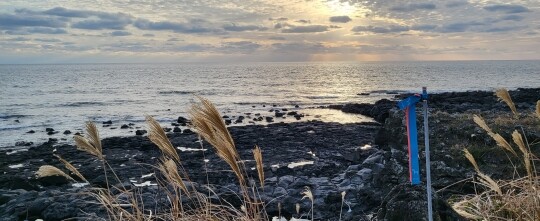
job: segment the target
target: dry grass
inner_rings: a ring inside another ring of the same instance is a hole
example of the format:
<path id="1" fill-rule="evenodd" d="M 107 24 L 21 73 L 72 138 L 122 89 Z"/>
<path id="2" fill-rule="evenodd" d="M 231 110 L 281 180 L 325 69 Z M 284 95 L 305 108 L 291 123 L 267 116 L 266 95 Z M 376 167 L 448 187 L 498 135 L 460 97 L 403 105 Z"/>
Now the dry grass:
<path id="1" fill-rule="evenodd" d="M 535 113 L 536 111 L 536 115 L 540 120 L 540 101 L 537 101 L 536 104 L 536 110 Z"/>
<path id="2" fill-rule="evenodd" d="M 262 159 L 262 154 L 261 149 L 257 146 L 255 146 L 255 148 L 253 151 L 254 158 L 256 162 L 256 166 L 259 178 L 261 188 L 264 188 L 264 171 Z"/>
<path id="3" fill-rule="evenodd" d="M 88 183 L 88 182 L 84 176 L 70 163 L 64 159 L 60 156 L 56 154 L 53 154 L 59 161 L 63 163 L 66 168 L 67 169 L 78 177 L 85 182 Z"/>
<path id="4" fill-rule="evenodd" d="M 238 178 L 240 185 L 245 186 L 245 181 L 243 169 L 239 164 L 240 158 L 231 135 L 228 130 L 224 121 L 219 112 L 210 101 L 202 97 L 198 97 L 200 103 L 193 104 L 189 112 L 192 121 L 193 127 L 198 134 L 215 148 L 219 157 L 225 161 L 230 167 Z"/>
<path id="5" fill-rule="evenodd" d="M 499 100 L 504 101 L 511 110 L 515 116 L 519 116 L 519 114 L 516 109 L 514 102 L 513 102 L 509 93 L 507 89 L 501 88 L 496 91 L 495 94 L 499 99 Z"/>
<path id="6" fill-rule="evenodd" d="M 148 138 L 155 144 L 157 145 L 159 149 L 163 152 L 163 154 L 170 158 L 175 160 L 176 162 L 180 162 L 180 158 L 176 150 L 171 143 L 160 124 L 153 118 L 152 117 L 147 115 L 146 117 L 146 121 L 149 128 Z"/>
<path id="7" fill-rule="evenodd" d="M 530 151 L 530 145 L 518 130 L 514 130 L 512 134 L 513 145 L 508 142 L 501 135 L 494 133 L 482 118 L 475 115 L 473 118 L 475 123 L 485 130 L 497 143 L 502 149 L 515 155 L 521 158 L 527 175 L 508 180 L 494 180 L 489 176 L 481 172 L 479 167 L 473 155 L 466 149 L 463 151 L 465 156 L 473 166 L 478 176 L 478 180 L 474 183 L 487 188 L 487 191 L 480 191 L 475 194 L 461 196 L 460 199 L 452 203 L 452 207 L 457 213 L 466 218 L 474 220 L 512 220 L 527 221 L 540 220 L 540 194 L 538 191 L 540 188 L 540 178 L 537 174 L 534 162 L 540 160 Z M 511 99 L 508 93 L 505 89 L 500 89 L 495 94 L 508 105 L 513 112 L 515 116 L 519 116 Z M 514 150 L 513 144 L 516 146 L 520 153 Z"/>
<path id="8" fill-rule="evenodd" d="M 44 165 L 40 167 L 36 173 L 35 173 L 38 178 L 41 178 L 53 176 L 61 176 L 66 178 L 69 180 L 74 181 L 74 179 L 61 170 L 56 167 L 49 165 Z"/>
<path id="9" fill-rule="evenodd" d="M 483 118 L 477 115 L 473 115 L 473 119 L 476 124 L 487 132 L 489 136 L 490 136 L 496 141 L 497 145 L 503 148 L 511 153 L 515 156 L 517 156 L 516 152 L 506 140 L 500 134 L 496 133 L 493 132 L 491 128 L 487 125 Z"/>
<path id="10" fill-rule="evenodd" d="M 313 221 L 314 219 L 314 197 L 312 192 L 310 188 L 306 186 L 304 190 L 300 193 L 303 195 L 302 199 L 308 198 L 311 202 L 311 220 Z"/>
<path id="11" fill-rule="evenodd" d="M 86 136 L 75 135 L 73 138 L 74 138 L 76 145 L 79 151 L 80 150 L 86 152 L 97 157 L 101 160 L 105 159 L 104 158 L 102 151 L 101 141 L 100 139 L 98 130 L 96 126 L 93 122 L 87 122 L 86 125 Z"/>

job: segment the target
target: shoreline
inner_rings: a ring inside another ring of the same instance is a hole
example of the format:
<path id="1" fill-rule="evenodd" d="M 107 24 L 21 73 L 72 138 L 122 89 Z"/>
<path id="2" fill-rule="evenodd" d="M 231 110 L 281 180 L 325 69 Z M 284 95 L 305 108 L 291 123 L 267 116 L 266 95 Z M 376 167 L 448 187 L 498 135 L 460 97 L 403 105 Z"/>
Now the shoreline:
<path id="1" fill-rule="evenodd" d="M 315 121 L 238 126 L 229 127 L 243 160 L 252 160 L 251 149 L 258 144 L 263 151 L 267 187 L 260 198 L 269 203 L 267 213 L 277 215 L 277 201 L 283 205 L 282 215 L 289 216 L 294 214 L 294 204 L 301 203 L 302 210 L 309 210 L 307 200 L 301 200 L 300 192 L 305 185 L 313 188 L 315 197 L 315 219 L 335 218 L 340 203 L 341 191 L 347 191 L 346 201 L 353 211 L 344 215 L 344 220 L 367 219 L 371 217 L 387 218 L 404 211 L 421 216 L 425 201 L 422 187 L 410 187 L 407 183 L 407 158 L 403 135 L 402 114 L 394 108 L 394 101 L 387 100 L 374 104 L 349 104 L 333 108 L 352 113 L 370 115 L 382 123 L 356 123 L 344 124 Z M 7 150 L 0 150 L 2 176 L 0 182 L 1 199 L 0 212 L 1 217 L 19 218 L 28 211 L 21 203 L 30 205 L 32 217 L 50 220 L 80 216 L 82 208 L 98 217 L 105 215 L 97 206 L 82 202 L 84 198 L 72 197 L 66 199 L 56 198 L 57 194 L 78 194 L 84 187 L 74 187 L 63 179 L 50 180 L 33 178 L 33 174 L 40 165 L 49 164 L 63 168 L 52 155 L 53 150 L 74 164 L 89 180 L 92 186 L 103 186 L 105 180 L 98 162 L 70 145 L 51 142 L 30 148 L 27 152 L 20 152 L 6 155 Z M 455 143 L 462 139 L 474 143 L 486 143 L 481 138 L 470 138 L 470 133 L 477 133 L 473 122 L 465 118 L 475 112 L 493 116 L 509 114 L 508 108 L 494 97 L 492 92 L 454 92 L 430 95 L 430 123 L 432 128 L 434 189 L 443 191 L 438 194 L 436 211 L 442 217 L 459 219 L 445 202 L 451 193 L 469 193 L 469 186 L 461 185 L 443 190 L 447 185 L 471 175 L 473 171 L 460 154 L 460 150 L 452 149 Z M 133 188 L 142 188 L 146 194 L 142 199 L 150 202 L 155 201 L 155 194 L 159 193 L 159 186 L 138 187 L 134 184 L 154 183 L 158 172 L 144 165 L 156 163 L 160 155 L 159 150 L 144 136 L 103 138 L 104 152 L 110 164 L 121 174 L 122 186 Z M 196 171 L 205 171 L 203 157 L 211 162 L 208 166 L 210 181 L 219 197 L 235 201 L 229 190 L 237 188 L 234 176 L 230 173 L 222 173 L 225 165 L 214 153 L 211 145 L 204 143 L 205 151 L 178 151 L 194 185 L 202 189 L 207 180 L 204 174 Z M 523 89 L 510 92 L 519 111 L 531 110 L 540 98 L 540 89 Z M 175 147 L 200 149 L 197 136 L 189 131 L 185 133 L 171 133 L 170 138 Z M 400 198 L 389 193 L 405 190 L 410 192 Z M 314 163 L 290 168 L 291 163 L 312 161 Z M 56 200 L 40 207 L 50 196 Z M 246 169 L 254 166 L 253 161 L 246 161 Z M 248 170 L 250 177 L 256 177 L 256 171 Z M 23 163 L 21 167 L 12 168 L 8 166 Z M 406 201 L 413 201 L 414 205 L 406 205 Z M 532 132 L 531 139 L 540 135 Z M 446 140 L 457 135 L 456 140 Z"/>

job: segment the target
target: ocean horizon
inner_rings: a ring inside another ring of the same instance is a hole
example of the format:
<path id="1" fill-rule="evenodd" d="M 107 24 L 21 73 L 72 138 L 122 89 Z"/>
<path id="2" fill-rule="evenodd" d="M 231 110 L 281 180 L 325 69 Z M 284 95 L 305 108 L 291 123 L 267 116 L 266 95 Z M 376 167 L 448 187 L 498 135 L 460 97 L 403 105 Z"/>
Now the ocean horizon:
<path id="1" fill-rule="evenodd" d="M 310 110 L 320 106 L 349 103 L 371 103 L 384 98 L 390 98 L 399 93 L 410 93 L 419 92 L 422 86 L 427 86 L 430 92 L 466 91 L 473 90 L 494 90 L 502 87 L 510 89 L 540 86 L 540 63 L 535 61 L 409 61 L 385 62 L 303 62 L 201 63 L 153 64 L 64 64 L 0 65 L 1 91 L 2 100 L 0 107 L 0 146 L 12 146 L 18 141 L 44 142 L 51 137 L 71 140 L 69 136 L 59 134 L 52 136 L 39 132 L 32 134 L 25 133 L 31 130 L 42 131 L 50 127 L 61 132 L 65 130 L 79 131 L 86 121 L 102 122 L 111 120 L 116 124 L 143 123 L 145 113 L 154 116 L 162 123 L 174 121 L 178 116 L 187 116 L 187 111 L 195 95 L 206 97 L 214 102 L 223 114 L 232 115 L 267 112 L 269 107 L 292 108 L 298 105 L 302 109 Z M 322 120 L 348 122 L 353 121 L 348 116 L 321 116 Z M 103 136 L 126 136 L 131 133 L 120 130 L 103 130 Z M 357 117 L 357 121 L 370 120 Z"/>

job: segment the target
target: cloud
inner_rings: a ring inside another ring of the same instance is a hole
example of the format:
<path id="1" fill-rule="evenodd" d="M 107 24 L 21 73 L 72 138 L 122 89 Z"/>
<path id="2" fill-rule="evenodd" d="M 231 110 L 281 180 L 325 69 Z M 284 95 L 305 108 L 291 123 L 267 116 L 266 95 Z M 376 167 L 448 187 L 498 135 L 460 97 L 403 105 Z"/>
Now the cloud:
<path id="1" fill-rule="evenodd" d="M 137 19 L 133 25 L 139 29 L 144 30 L 156 30 L 160 31 L 164 30 L 168 30 L 179 33 L 200 33 L 217 32 L 217 30 L 211 28 L 203 27 L 197 24 L 193 24 L 174 22 L 165 21 L 157 22 L 153 22 L 146 19 Z"/>
<path id="2" fill-rule="evenodd" d="M 437 25 L 423 24 L 425 25 L 414 25 L 410 27 L 411 30 L 422 31 L 431 31 L 437 28 Z"/>
<path id="3" fill-rule="evenodd" d="M 308 24 L 312 22 L 310 20 L 300 19 L 301 20 L 296 20 L 295 22 L 299 23 Z"/>
<path id="4" fill-rule="evenodd" d="M 64 17 L 81 18 L 85 18 L 98 14 L 94 11 L 80 10 L 74 10 L 68 9 L 61 7 L 56 7 L 45 11 L 43 11 L 43 14 L 58 16 Z"/>
<path id="5" fill-rule="evenodd" d="M 506 32 L 519 30 L 527 28 L 527 26 L 507 26 L 503 27 L 495 27 L 484 30 L 483 32 Z"/>
<path id="6" fill-rule="evenodd" d="M 64 20 L 52 18 L 44 16 L 35 15 L 19 14 L 0 14 L 0 29 L 16 29 L 22 27 L 40 27 L 61 28 L 66 27 L 67 23 Z"/>
<path id="7" fill-rule="evenodd" d="M 417 10 L 432 10 L 436 9 L 436 5 L 433 3 L 413 3 L 409 4 L 396 6 L 390 8 L 390 11 L 403 12 L 409 12 Z"/>
<path id="8" fill-rule="evenodd" d="M 331 22 L 338 23 L 347 23 L 353 20 L 348 16 L 333 16 L 329 18 L 330 23 Z"/>
<path id="9" fill-rule="evenodd" d="M 407 26 L 393 25 L 388 26 L 390 27 L 385 27 L 365 26 L 357 26 L 353 27 L 351 31 L 358 33 L 361 32 L 382 33 L 395 33 L 408 31 L 411 29 Z"/>
<path id="10" fill-rule="evenodd" d="M 511 14 L 512 15 L 507 15 L 501 18 L 501 20 L 510 21 L 520 21 L 524 19 L 524 17 L 523 16 Z"/>
<path id="11" fill-rule="evenodd" d="M 143 34 L 143 37 L 155 37 L 155 35 L 150 33 L 146 33 L 148 34 Z"/>
<path id="12" fill-rule="evenodd" d="M 322 45 L 323 44 L 317 43 L 310 43 L 296 42 L 293 42 L 289 43 L 275 43 L 271 45 L 274 51 L 285 53 L 292 52 L 298 53 L 299 52 L 316 53 L 322 51 L 323 51 L 327 48 Z"/>
<path id="13" fill-rule="evenodd" d="M 445 25 L 443 25 L 441 30 L 439 31 L 443 33 L 463 32 L 468 31 L 470 27 L 478 26 L 482 26 L 485 25 L 484 23 L 475 21 L 470 21 L 472 22 L 462 22 L 452 23 Z"/>
<path id="14" fill-rule="evenodd" d="M 267 39 L 274 40 L 286 40 L 286 38 L 285 37 L 277 36 L 272 36 Z"/>
<path id="15" fill-rule="evenodd" d="M 223 26 L 224 30 L 229 31 L 237 32 L 248 31 L 263 31 L 268 30 L 268 28 L 260 26 L 254 25 L 240 25 L 232 24 L 228 24 Z"/>
<path id="16" fill-rule="evenodd" d="M 311 33 L 324 32 L 328 31 L 329 27 L 330 26 L 322 25 L 309 25 L 305 26 L 289 26 L 289 28 L 283 29 L 282 30 L 283 33 Z"/>
<path id="17" fill-rule="evenodd" d="M 14 38 L 5 39 L 3 40 L 10 41 L 28 41 L 32 40 L 29 38 L 21 37 L 18 37 Z"/>
<path id="18" fill-rule="evenodd" d="M 228 53 L 239 53 L 243 54 L 247 53 L 251 53 L 255 51 L 261 47 L 261 45 L 260 44 L 249 41 L 240 41 L 236 42 L 227 42 L 223 43 L 221 47 L 217 50 Z"/>
<path id="19" fill-rule="evenodd" d="M 62 42 L 61 40 L 53 38 L 35 38 L 34 41 L 45 42 L 53 43 L 54 42 Z"/>
<path id="20" fill-rule="evenodd" d="M 8 30 L 4 32 L 5 34 L 14 35 L 22 35 L 41 34 L 65 34 L 68 32 L 64 29 L 60 28 L 37 27 L 26 27 L 22 28 L 18 28 L 13 30 Z"/>
<path id="21" fill-rule="evenodd" d="M 502 12 L 510 14 L 517 13 L 521 13 L 528 12 L 532 11 L 527 8 L 527 7 L 519 5 L 489 5 L 482 8 L 484 9 L 491 12 Z"/>
<path id="22" fill-rule="evenodd" d="M 453 8 L 463 6 L 469 4 L 468 1 L 451 1 L 445 4 L 445 6 L 449 8 Z"/>
<path id="23" fill-rule="evenodd" d="M 116 30 L 122 30 L 128 25 L 132 23 L 131 19 L 127 19 L 122 17 L 118 17 L 117 19 L 106 19 L 90 20 L 86 20 L 74 23 L 70 27 L 80 29 L 97 30 L 109 29 Z"/>
<path id="24" fill-rule="evenodd" d="M 289 19 L 284 17 L 280 17 L 278 18 L 270 18 L 267 20 L 274 21 L 286 21 Z"/>
<path id="25" fill-rule="evenodd" d="M 132 33 L 125 31 L 114 31 L 110 33 L 110 36 L 127 36 L 132 35 Z"/>

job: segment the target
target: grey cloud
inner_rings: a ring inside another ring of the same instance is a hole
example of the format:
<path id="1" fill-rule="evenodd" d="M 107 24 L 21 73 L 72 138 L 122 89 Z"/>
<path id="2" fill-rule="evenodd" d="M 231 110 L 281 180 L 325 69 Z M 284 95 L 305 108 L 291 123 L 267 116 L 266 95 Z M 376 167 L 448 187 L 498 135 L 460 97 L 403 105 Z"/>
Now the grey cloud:
<path id="1" fill-rule="evenodd" d="M 288 19 L 289 18 L 281 17 L 279 18 L 270 18 L 267 20 L 274 21 L 287 21 Z"/>
<path id="2" fill-rule="evenodd" d="M 56 7 L 42 12 L 45 13 L 43 14 L 65 17 L 85 18 L 95 15 L 96 15 L 96 12 L 94 11 L 78 10 L 67 9 L 62 7 Z"/>
<path id="3" fill-rule="evenodd" d="M 318 53 L 326 51 L 329 49 L 320 43 L 311 43 L 297 42 L 293 42 L 291 43 L 275 43 L 271 45 L 272 50 L 276 52 L 283 53 L 299 53 L 297 52 L 306 53 Z"/>
<path id="4" fill-rule="evenodd" d="M 432 3 L 412 3 L 410 4 L 395 6 L 390 8 L 391 11 L 402 12 L 409 12 L 417 10 L 432 10 L 436 9 L 436 5 Z"/>
<path id="5" fill-rule="evenodd" d="M 346 23 L 352 21 L 352 19 L 348 16 L 333 16 L 329 18 L 330 23 L 331 22 L 338 23 Z"/>
<path id="6" fill-rule="evenodd" d="M 67 24 L 66 21 L 60 19 L 50 18 L 43 16 L 36 15 L 16 14 L 0 14 L 0 29 L 16 29 L 22 27 L 46 27 L 57 28 L 66 27 Z"/>
<path id="7" fill-rule="evenodd" d="M 452 1 L 445 4 L 445 6 L 449 8 L 451 8 L 467 5 L 468 3 L 468 1 Z"/>
<path id="8" fill-rule="evenodd" d="M 154 22 L 144 19 L 137 19 L 133 25 L 139 29 L 144 30 L 168 30 L 173 31 L 179 33 L 200 33 L 217 32 L 217 30 L 200 26 L 201 25 L 193 25 L 185 23 L 171 22 L 166 21 L 162 22 Z"/>
<path id="9" fill-rule="evenodd" d="M 308 24 L 312 22 L 310 20 L 300 19 L 302 20 L 296 20 L 295 22 L 299 23 Z"/>
<path id="10" fill-rule="evenodd" d="M 309 25 L 305 26 L 290 26 L 290 27 L 286 29 L 282 29 L 282 32 L 285 33 L 309 33 L 324 32 L 328 31 L 329 27 L 324 25 Z"/>
<path id="11" fill-rule="evenodd" d="M 253 42 L 247 41 L 239 41 L 237 42 L 227 42 L 223 43 L 219 50 L 224 52 L 241 53 L 251 53 L 261 47 L 261 45 Z"/>
<path id="12" fill-rule="evenodd" d="M 495 27 L 484 30 L 483 32 L 504 32 L 520 30 L 527 28 L 526 26 L 507 26 L 503 27 Z"/>
<path id="13" fill-rule="evenodd" d="M 246 31 L 264 31 L 268 29 L 268 28 L 260 26 L 254 25 L 241 25 L 231 24 L 228 24 L 223 26 L 223 28 L 227 31 L 239 32 Z"/>
<path id="14" fill-rule="evenodd" d="M 281 29 L 284 25 L 281 23 L 276 23 L 274 26 L 275 29 Z"/>
<path id="15" fill-rule="evenodd" d="M 271 36 L 273 37 L 269 37 L 268 39 L 273 40 L 286 40 L 286 38 L 285 37 L 277 36 Z"/>
<path id="16" fill-rule="evenodd" d="M 363 26 L 356 26 L 350 31 L 357 32 L 363 32 L 382 33 L 393 33 L 409 31 L 411 29 L 410 28 L 406 26 L 392 25 L 388 27 Z"/>
<path id="17" fill-rule="evenodd" d="M 61 42 L 61 40 L 52 38 L 35 38 L 34 41 L 45 42 L 50 42 L 48 43 L 57 42 Z"/>
<path id="18" fill-rule="evenodd" d="M 127 19 L 119 19 L 115 20 L 109 19 L 100 19 L 98 20 L 86 20 L 74 23 L 70 26 L 73 28 L 81 29 L 98 30 L 108 29 L 117 30 L 123 30 L 127 25 L 131 24 L 131 20 Z"/>
<path id="19" fill-rule="evenodd" d="M 501 18 L 501 20 L 512 21 L 520 21 L 524 19 L 524 17 L 523 16 L 511 14 L 512 15 L 507 15 Z"/>
<path id="20" fill-rule="evenodd" d="M 479 22 L 473 21 L 471 22 L 463 22 L 453 23 L 445 25 L 442 26 L 442 30 L 439 30 L 444 33 L 460 32 L 464 32 L 468 30 L 472 27 L 475 26 L 482 26 L 486 24 Z"/>
<path id="21" fill-rule="evenodd" d="M 436 29 L 437 27 L 436 25 L 432 25 L 427 24 L 423 25 L 414 25 L 410 27 L 411 30 L 424 31 L 430 31 Z"/>
<path id="22" fill-rule="evenodd" d="M 519 13 L 530 12 L 530 11 L 527 7 L 519 5 L 491 5 L 483 7 L 486 10 L 492 12 L 502 12 L 511 14 L 514 13 Z"/>
<path id="23" fill-rule="evenodd" d="M 5 34 L 14 35 L 21 35 L 40 34 L 65 34 L 68 32 L 64 29 L 60 28 L 37 27 L 28 27 L 24 28 L 21 28 L 13 30 L 8 30 L 4 32 Z"/>
<path id="24" fill-rule="evenodd" d="M 110 33 L 110 36 L 127 36 L 132 35 L 132 33 L 125 31 L 114 31 Z"/>
<path id="25" fill-rule="evenodd" d="M 31 39 L 23 37 L 18 37 L 14 38 L 4 39 L 7 41 L 27 41 L 31 40 Z"/>
<path id="26" fill-rule="evenodd" d="M 155 37 L 155 35 L 154 34 L 146 33 L 148 34 L 143 34 L 144 37 Z"/>

